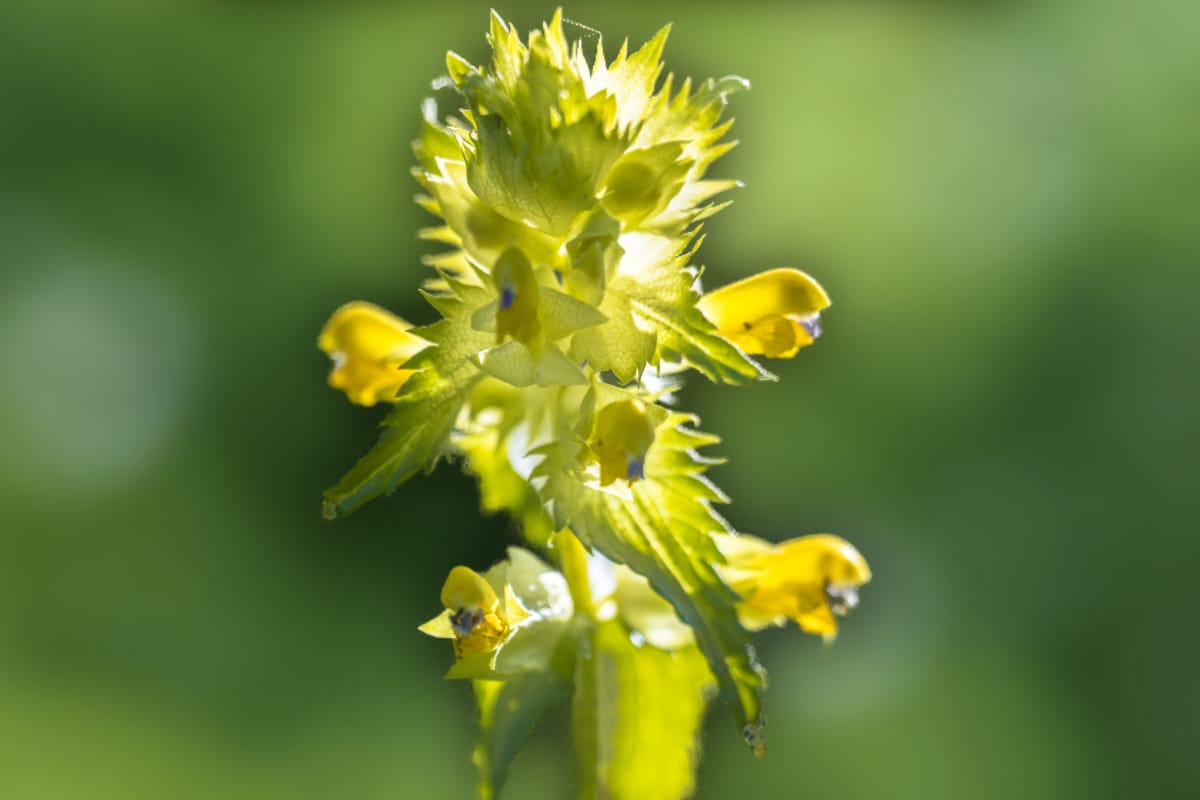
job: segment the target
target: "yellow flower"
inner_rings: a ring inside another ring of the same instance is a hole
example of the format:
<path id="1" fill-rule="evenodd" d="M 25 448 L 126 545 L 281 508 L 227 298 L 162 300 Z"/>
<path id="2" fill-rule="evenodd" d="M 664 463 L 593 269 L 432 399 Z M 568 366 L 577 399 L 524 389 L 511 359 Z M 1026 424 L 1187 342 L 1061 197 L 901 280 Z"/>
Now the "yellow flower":
<path id="1" fill-rule="evenodd" d="M 723 337 L 731 341 L 748 354 L 759 354 L 774 358 L 790 358 L 820 335 L 819 313 L 830 305 L 828 295 L 812 277 L 796 269 L 781 268 L 766 271 L 707 293 L 698 301 L 697 306 Z"/>
<path id="2" fill-rule="evenodd" d="M 644 466 L 646 454 L 654 439 L 654 427 L 639 401 L 628 399 L 611 403 L 603 407 L 596 416 L 590 448 L 601 468 L 600 486 L 607 486 L 619 478 L 631 483 L 644 477 Z"/>
<path id="3" fill-rule="evenodd" d="M 366 406 L 382 401 L 393 401 L 398 390 L 414 371 L 399 368 L 429 343 L 408 332 L 412 326 L 406 321 L 375 305 L 360 300 L 341 305 L 331 316 L 319 334 L 318 345 L 334 362 L 328 381 L 330 386 L 344 391 L 351 402 Z"/>
<path id="4" fill-rule="evenodd" d="M 533 342 L 543 330 L 539 314 L 540 293 L 535 274 L 527 257 L 517 248 L 508 248 L 498 259 L 492 270 L 492 278 L 499 295 L 499 301 L 496 313 L 496 340 L 499 345 L 508 335 L 526 344 Z"/>
<path id="5" fill-rule="evenodd" d="M 503 643 L 514 627 L 530 616 L 517 599 L 507 583 L 504 588 L 505 598 L 502 604 L 494 588 L 479 574 L 464 566 L 456 566 L 450 572 L 441 590 L 441 600 L 446 610 L 418 628 L 432 637 L 453 639 L 456 657 L 461 659 L 471 655 L 493 651 Z"/>
<path id="6" fill-rule="evenodd" d="M 758 630 L 771 625 L 784 625 L 788 619 L 794 620 L 806 632 L 833 639 L 837 632 L 837 617 L 843 616 L 857 605 L 857 588 L 871 579 L 870 570 L 863 556 L 848 542 L 831 534 L 814 534 L 775 544 L 745 534 L 734 536 L 722 535 L 715 537 L 727 564 L 717 566 L 723 578 L 742 598 L 738 611 L 741 622 L 748 630 Z"/>

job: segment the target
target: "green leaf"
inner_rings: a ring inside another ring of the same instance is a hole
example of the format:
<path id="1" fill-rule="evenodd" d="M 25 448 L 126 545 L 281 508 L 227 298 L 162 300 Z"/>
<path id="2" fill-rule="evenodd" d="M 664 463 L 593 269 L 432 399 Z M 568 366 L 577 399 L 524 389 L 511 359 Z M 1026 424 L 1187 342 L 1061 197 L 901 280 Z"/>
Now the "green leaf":
<path id="1" fill-rule="evenodd" d="M 621 126 L 636 130 L 633 147 L 646 147 L 663 142 L 680 141 L 683 145 L 683 155 L 693 162 L 691 178 L 700 178 L 709 164 L 732 147 L 734 143 L 723 143 L 719 141 L 727 131 L 732 121 L 720 122 L 729 94 L 750 88 L 748 81 L 735 76 L 705 80 L 694 93 L 690 79 L 684 81 L 677 91 L 673 90 L 673 75 L 668 74 L 656 93 L 654 88 L 663 67 L 661 59 L 670 26 L 662 29 L 634 54 L 628 56 L 625 45 L 609 65 L 605 63 L 602 51 L 598 51 L 596 61 L 592 68 L 590 86 L 601 87 L 615 98 L 617 118 Z"/>
<path id="2" fill-rule="evenodd" d="M 642 126 L 636 144 L 677 140 L 684 142 L 684 155 L 695 162 L 692 177 L 699 178 L 710 164 L 733 147 L 734 143 L 720 141 L 732 124 L 732 119 L 720 122 L 729 94 L 749 89 L 749 82 L 737 76 L 706 80 L 692 93 L 690 79 L 683 82 L 678 91 L 673 96 L 670 75 L 657 96 L 654 108 Z"/>
<path id="3" fill-rule="evenodd" d="M 602 310 L 611 321 L 588 332 L 584 343 L 602 348 L 602 352 L 618 353 L 636 346 L 638 331 L 643 336 L 654 334 L 657 347 L 657 358 L 668 361 L 682 360 L 714 382 L 738 385 L 758 380 L 776 380 L 774 376 L 734 345 L 719 335 L 714 327 L 695 306 L 700 294 L 694 289 L 698 271 L 685 265 L 695 248 L 688 249 L 689 238 L 639 232 L 624 235 L 620 241 L 625 251 L 616 277 L 610 282 Z M 629 311 L 621 314 L 623 304 Z"/>
<path id="4" fill-rule="evenodd" d="M 742 628 L 736 614 L 737 597 L 721 580 L 707 559 L 699 555 L 712 546 L 708 531 L 701 531 L 675 518 L 677 510 L 689 516 L 698 515 L 683 511 L 681 497 L 665 492 L 648 479 L 633 486 L 634 503 L 621 502 L 610 495 L 605 504 L 610 526 L 620 544 L 613 551 L 625 556 L 624 562 L 647 578 L 653 588 L 674 606 L 681 619 L 692 627 L 699 646 L 717 679 L 723 700 L 730 705 L 742 726 L 754 728 L 760 725 L 762 676 L 752 657 L 749 634 Z M 603 541 L 604 546 L 613 546 L 613 541 Z M 597 542 L 597 546 L 603 553 L 606 548 Z"/>
<path id="5" fill-rule="evenodd" d="M 511 340 L 484 353 L 481 362 L 481 368 L 485 373 L 516 387 L 563 385 L 585 385 L 589 381 L 579 366 L 554 345 L 546 345 L 536 354 L 526 345 L 515 340 Z"/>
<path id="6" fill-rule="evenodd" d="M 431 468 L 446 450 L 453 426 L 470 388 L 483 375 L 471 359 L 490 342 L 490 337 L 472 330 L 469 323 L 469 312 L 486 299 L 486 290 L 447 279 L 448 294 L 436 298 L 436 305 L 448 318 L 412 332 L 433 343 L 404 365 L 417 370 L 403 386 L 392 409 L 382 423 L 383 431 L 377 443 L 339 482 L 324 493 L 323 515 L 327 520 L 345 516 L 371 499 L 391 492 L 423 468 Z"/>
<path id="7" fill-rule="evenodd" d="M 596 61 L 591 70 L 594 85 L 602 86 L 615 98 L 618 121 L 624 127 L 639 129 L 654 110 L 662 105 L 665 98 L 664 92 L 654 93 L 654 86 L 663 68 L 661 58 L 670 30 L 670 24 L 660 29 L 653 38 L 631 55 L 628 54 L 628 43 L 624 42 L 610 65 L 605 63 L 603 51 L 598 45 Z M 660 137 L 655 141 L 663 141 L 673 137 Z"/>
<path id="8" fill-rule="evenodd" d="M 457 138 L 436 120 L 436 103 L 430 98 L 425 103 L 435 103 L 426 109 L 433 113 L 426 116 L 418 138 L 413 143 L 413 150 L 425 173 L 438 173 L 438 162 L 443 159 L 462 160 L 462 152 Z M 422 178 L 421 170 L 416 171 L 418 179 Z"/>
<path id="9" fill-rule="evenodd" d="M 576 333 L 571 342 L 571 358 L 580 363 L 585 359 L 596 370 L 610 370 L 622 382 L 629 382 L 639 375 L 646 364 L 652 361 L 656 352 L 657 336 L 653 331 L 644 330 L 638 326 L 633 314 L 630 295 L 640 293 L 637 280 L 631 276 L 620 275 L 610 283 L 599 309 L 609 319 L 602 324 Z"/>
<path id="10" fill-rule="evenodd" d="M 580 797 L 586 800 L 677 800 L 692 794 L 698 747 L 697 735 L 712 682 L 704 658 L 694 646 L 667 652 L 645 644 L 637 645 L 619 622 L 612 620 L 596 625 L 587 649 L 578 656 L 572 710 L 572 725 Z"/>
<path id="11" fill-rule="evenodd" d="M 478 770 L 477 792 L 480 800 L 492 800 L 498 793 L 505 779 L 508 766 L 527 740 L 529 734 L 548 706 L 558 701 L 563 694 L 563 684 L 552 672 L 527 672 L 505 681 L 478 680 L 473 682 L 479 711 L 480 737 L 473 753 L 472 759 Z"/>
<path id="12" fill-rule="evenodd" d="M 694 180 L 684 184 L 678 193 L 673 197 L 665 210 L 646 224 L 646 228 L 666 236 L 680 236 L 700 222 L 728 206 L 731 201 L 717 202 L 707 202 L 716 195 L 742 185 L 739 181 L 729 180 Z"/>
<path id="13" fill-rule="evenodd" d="M 422 468 L 432 465 L 443 452 L 455 419 L 463 403 L 470 381 L 455 385 L 445 381 L 434 369 L 427 367 L 409 379 L 395 405 L 383 422 L 384 431 L 375 446 L 334 486 L 324 493 L 323 515 L 327 520 L 345 516 L 369 500 L 382 494 L 389 494 Z"/>
<path id="14" fill-rule="evenodd" d="M 492 265 L 506 248 L 518 246 L 534 264 L 556 264 L 560 259 L 557 253 L 559 242 L 529 226 L 502 215 L 481 200 L 468 185 L 466 165 L 460 154 L 456 159 L 437 157 L 418 176 L 432 196 L 424 201 L 426 209 L 442 217 L 447 225 L 422 234 L 426 238 L 460 246 L 477 262 L 486 265 Z"/>

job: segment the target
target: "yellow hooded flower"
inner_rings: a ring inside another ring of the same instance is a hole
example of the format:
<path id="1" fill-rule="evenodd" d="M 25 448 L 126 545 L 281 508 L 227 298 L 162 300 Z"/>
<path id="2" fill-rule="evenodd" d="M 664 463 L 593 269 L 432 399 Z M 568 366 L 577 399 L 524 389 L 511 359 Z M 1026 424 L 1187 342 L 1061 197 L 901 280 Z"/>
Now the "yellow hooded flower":
<path id="1" fill-rule="evenodd" d="M 508 248 L 498 259 L 492 270 L 492 278 L 499 295 L 499 301 L 496 313 L 496 342 L 500 345 L 508 335 L 526 344 L 533 342 L 543 330 L 539 313 L 540 291 L 532 266 L 523 252 L 515 248 Z"/>
<path id="2" fill-rule="evenodd" d="M 619 478 L 631 483 L 644 477 L 644 466 L 646 454 L 654 439 L 654 426 L 640 403 L 636 400 L 628 399 L 611 403 L 601 408 L 596 417 L 590 448 L 601 467 L 600 486 L 607 486 Z"/>
<path id="3" fill-rule="evenodd" d="M 479 574 L 464 566 L 456 566 L 450 572 L 441 590 L 441 600 L 446 610 L 418 628 L 432 637 L 453 639 L 456 657 L 460 659 L 473 655 L 493 651 L 508 637 L 512 628 L 530 616 L 514 595 L 510 586 L 505 583 L 505 597 L 502 603 L 494 588 Z"/>
<path id="4" fill-rule="evenodd" d="M 760 354 L 772 358 L 790 358 L 820 335 L 819 313 L 830 305 L 828 295 L 812 277 L 796 269 L 780 268 L 766 271 L 707 293 L 697 302 L 697 306 L 723 337 L 731 341 L 748 354 Z"/>
<path id="5" fill-rule="evenodd" d="M 397 392 L 413 371 L 399 368 L 429 343 L 407 331 L 412 327 L 410 323 L 371 303 L 355 301 L 341 306 L 331 316 L 319 334 L 318 345 L 335 363 L 327 381 L 331 387 L 345 391 L 351 402 L 368 407 L 380 401 L 394 401 Z"/>
<path id="6" fill-rule="evenodd" d="M 736 536 L 723 535 L 715 537 L 727 564 L 717 566 L 723 578 L 742 598 L 738 611 L 740 621 L 748 630 L 758 630 L 771 625 L 784 625 L 788 619 L 794 620 L 806 632 L 833 639 L 837 632 L 837 617 L 843 616 L 857 605 L 857 588 L 871 579 L 870 570 L 863 556 L 848 542 L 831 534 L 814 534 L 775 544 L 745 534 Z"/>

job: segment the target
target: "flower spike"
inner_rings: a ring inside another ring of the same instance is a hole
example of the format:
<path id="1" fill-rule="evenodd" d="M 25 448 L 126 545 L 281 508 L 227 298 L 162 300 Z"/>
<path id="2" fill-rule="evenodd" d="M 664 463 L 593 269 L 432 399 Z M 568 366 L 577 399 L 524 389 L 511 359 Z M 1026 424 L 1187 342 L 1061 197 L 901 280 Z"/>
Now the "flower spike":
<path id="1" fill-rule="evenodd" d="M 611 60 L 597 41 L 594 60 L 569 38 L 561 11 L 527 37 L 492 12 L 489 59 L 477 66 L 452 53 L 435 88 L 458 92 L 448 118 L 426 99 L 417 150 L 418 205 L 438 219 L 419 236 L 446 249 L 422 259 L 433 271 L 421 289 L 432 310 L 418 329 L 370 303 L 350 303 L 333 313 L 318 342 L 335 363 L 329 382 L 358 404 L 390 403 L 379 440 L 325 495 L 324 516 L 341 517 L 439 463 L 457 463 L 478 479 L 484 512 L 508 512 L 535 553 L 515 546 L 483 574 L 459 565 L 444 578 L 439 613 L 419 630 L 452 641 L 455 658 L 445 677 L 473 682 L 482 736 L 474 754 L 481 799 L 497 797 L 505 769 L 542 709 L 556 697 L 571 696 L 578 783 L 586 794 L 620 797 L 692 797 L 699 726 L 714 691 L 729 706 L 751 751 L 761 757 L 765 674 L 752 648 L 752 631 L 793 620 L 805 631 L 831 638 L 871 574 L 862 556 L 843 540 L 825 533 L 776 544 L 736 533 L 715 507 L 730 500 L 705 474 L 723 459 L 700 453 L 720 438 L 697 429 L 700 420 L 675 405 L 685 369 L 727 386 L 775 379 L 756 357 L 790 358 L 820 335 L 819 316 L 830 300 L 816 280 L 794 269 L 773 269 L 702 295 L 695 257 L 705 221 L 727 204 L 717 196 L 742 184 L 706 175 L 713 162 L 730 149 L 727 99 L 750 85 L 742 79 L 678 80 L 661 61 L 669 25 L 639 49 L 623 46 Z"/>

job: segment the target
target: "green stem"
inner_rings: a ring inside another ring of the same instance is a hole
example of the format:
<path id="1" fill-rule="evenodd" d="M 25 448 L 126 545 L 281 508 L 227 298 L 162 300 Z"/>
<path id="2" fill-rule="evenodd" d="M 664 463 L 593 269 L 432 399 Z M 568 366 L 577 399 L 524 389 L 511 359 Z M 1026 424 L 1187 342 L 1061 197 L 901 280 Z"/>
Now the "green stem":
<path id="1" fill-rule="evenodd" d="M 595 610 L 591 592 L 587 561 L 587 552 L 577 537 L 569 529 L 565 529 L 556 536 L 555 543 L 559 553 L 562 570 L 567 581 L 576 612 L 592 619 Z"/>

